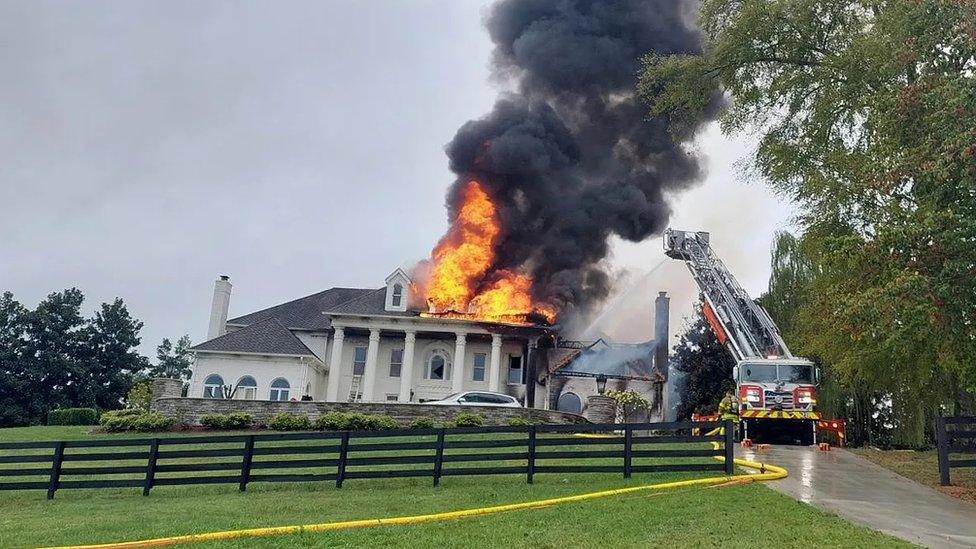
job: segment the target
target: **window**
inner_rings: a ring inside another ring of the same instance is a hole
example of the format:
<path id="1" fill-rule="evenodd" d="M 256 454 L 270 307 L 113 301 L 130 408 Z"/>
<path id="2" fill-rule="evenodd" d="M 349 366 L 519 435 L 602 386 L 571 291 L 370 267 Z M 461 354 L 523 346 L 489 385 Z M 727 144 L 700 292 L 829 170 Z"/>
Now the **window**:
<path id="1" fill-rule="evenodd" d="M 392 298 L 391 303 L 393 307 L 400 307 L 402 300 L 403 288 L 401 284 L 398 283 L 393 286 Z"/>
<path id="2" fill-rule="evenodd" d="M 285 401 L 289 400 L 290 386 L 287 380 L 281 378 L 277 378 L 271 383 L 270 400 L 275 401 Z"/>
<path id="3" fill-rule="evenodd" d="M 556 409 L 559 411 L 573 413 L 581 413 L 582 409 L 582 402 L 579 396 L 572 392 L 567 392 L 558 397 Z"/>
<path id="4" fill-rule="evenodd" d="M 438 350 L 433 352 L 427 362 L 425 370 L 425 379 L 434 380 L 449 380 L 451 376 L 451 367 L 446 355 L 443 351 Z"/>
<path id="5" fill-rule="evenodd" d="M 357 346 L 354 350 L 353 375 L 360 375 L 358 376 L 364 375 L 367 352 L 367 347 Z"/>
<path id="6" fill-rule="evenodd" d="M 236 398 L 246 400 L 253 400 L 257 398 L 257 385 L 255 379 L 250 376 L 244 376 L 238 381 L 237 386 Z"/>
<path id="7" fill-rule="evenodd" d="M 223 380 L 219 375 L 211 374 L 205 379 L 204 386 L 204 398 L 218 399 L 223 398 Z"/>
<path id="8" fill-rule="evenodd" d="M 522 364 L 522 356 L 509 356 L 509 365 L 507 383 L 510 384 L 524 384 L 524 375 Z"/>
<path id="9" fill-rule="evenodd" d="M 402 366 L 404 349 L 393 349 L 391 352 L 389 375 L 391 377 L 400 377 Z"/>
<path id="10" fill-rule="evenodd" d="M 474 353 L 473 372 L 473 381 L 485 381 L 485 376 L 486 354 L 482 353 Z"/>
<path id="11" fill-rule="evenodd" d="M 386 401 L 389 402 L 396 402 L 399 400 L 399 396 L 396 394 L 387 394 L 386 397 Z"/>

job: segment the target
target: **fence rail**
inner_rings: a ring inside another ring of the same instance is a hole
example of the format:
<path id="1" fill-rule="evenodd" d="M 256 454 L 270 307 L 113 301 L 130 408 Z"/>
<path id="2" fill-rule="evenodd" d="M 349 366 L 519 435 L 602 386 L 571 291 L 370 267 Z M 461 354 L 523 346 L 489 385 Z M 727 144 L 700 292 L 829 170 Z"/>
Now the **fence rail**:
<path id="1" fill-rule="evenodd" d="M 947 486 L 951 484 L 950 472 L 951 468 L 976 467 L 976 459 L 971 458 L 963 459 L 952 459 L 951 454 L 967 454 L 976 455 L 976 417 L 970 416 L 956 416 L 954 417 L 938 417 L 935 423 L 940 481 L 940 485 Z"/>
<path id="2" fill-rule="evenodd" d="M 436 487 L 444 476 L 523 474 L 529 484 L 538 473 L 619 473 L 628 478 L 633 473 L 709 471 L 733 473 L 732 425 L 730 421 L 487 427 L 382 431 L 308 432 L 32 442 L 0 442 L 0 490 L 46 490 L 49 500 L 60 489 L 105 488 L 141 488 L 145 496 L 156 486 L 212 484 L 237 484 L 242 492 L 252 482 L 305 482 L 332 481 L 340 488 L 347 479 L 430 477 Z M 725 427 L 722 435 L 701 434 L 717 427 Z"/>

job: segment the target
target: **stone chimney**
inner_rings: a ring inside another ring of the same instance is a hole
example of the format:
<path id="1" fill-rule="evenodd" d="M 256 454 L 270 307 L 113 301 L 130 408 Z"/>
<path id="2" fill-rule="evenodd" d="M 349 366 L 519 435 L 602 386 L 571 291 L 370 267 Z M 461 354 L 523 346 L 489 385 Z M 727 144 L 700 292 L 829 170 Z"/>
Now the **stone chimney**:
<path id="1" fill-rule="evenodd" d="M 661 291 L 655 301 L 655 319 L 654 334 L 655 346 L 654 363 L 655 369 L 663 375 L 666 381 L 668 377 L 669 337 L 669 307 L 670 299 L 665 291 Z"/>
<path id="2" fill-rule="evenodd" d="M 215 282 L 207 339 L 210 340 L 225 334 L 232 286 L 227 275 L 220 275 Z"/>

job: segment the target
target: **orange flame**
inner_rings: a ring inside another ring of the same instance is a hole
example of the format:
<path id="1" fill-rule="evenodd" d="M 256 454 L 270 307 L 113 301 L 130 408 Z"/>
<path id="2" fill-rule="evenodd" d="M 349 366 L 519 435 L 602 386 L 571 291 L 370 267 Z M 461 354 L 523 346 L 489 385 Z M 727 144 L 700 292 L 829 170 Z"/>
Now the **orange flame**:
<path id="1" fill-rule="evenodd" d="M 433 266 L 425 289 L 427 303 L 432 313 L 441 314 L 452 312 L 488 319 L 513 318 L 536 312 L 552 322 L 556 315 L 555 309 L 548 305 L 534 303 L 531 297 L 532 280 L 529 276 L 508 270 L 492 268 L 495 260 L 495 250 L 501 230 L 496 208 L 490 197 L 477 181 L 471 180 L 464 186 L 457 216 L 448 232 L 433 250 L 431 258 Z"/>

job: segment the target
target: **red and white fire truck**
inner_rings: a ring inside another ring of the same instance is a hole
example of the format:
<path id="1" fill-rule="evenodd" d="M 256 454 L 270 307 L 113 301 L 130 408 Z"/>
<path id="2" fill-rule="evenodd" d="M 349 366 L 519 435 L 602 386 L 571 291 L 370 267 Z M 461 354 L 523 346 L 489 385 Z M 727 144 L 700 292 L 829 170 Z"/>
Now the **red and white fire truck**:
<path id="1" fill-rule="evenodd" d="M 781 336 L 777 327 L 766 311 L 751 298 L 709 246 L 709 233 L 667 229 L 664 236 L 665 255 L 685 262 L 704 296 L 703 313 L 718 339 L 734 357 L 733 378 L 736 384 L 739 407 L 739 436 L 762 442 L 786 440 L 803 445 L 815 444 L 818 425 L 823 420 L 816 408 L 819 371 L 809 359 L 793 356 Z"/>

